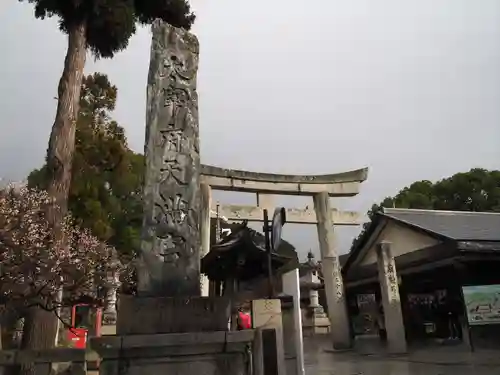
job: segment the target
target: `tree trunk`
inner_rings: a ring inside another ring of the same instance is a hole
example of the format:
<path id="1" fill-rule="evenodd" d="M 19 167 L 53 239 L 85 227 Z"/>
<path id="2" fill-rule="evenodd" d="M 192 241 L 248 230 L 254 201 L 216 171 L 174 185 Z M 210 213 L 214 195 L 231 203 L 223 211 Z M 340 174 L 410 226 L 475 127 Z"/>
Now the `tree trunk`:
<path id="1" fill-rule="evenodd" d="M 51 132 L 47 154 L 48 192 L 56 202 L 49 212 L 48 219 L 55 229 L 54 236 L 56 240 L 61 238 L 60 224 L 67 213 L 67 201 L 71 182 L 72 162 L 75 146 L 76 121 L 78 117 L 81 86 L 86 57 L 86 48 L 85 23 L 71 29 L 68 36 L 68 48 L 63 71 L 58 88 L 58 102 L 55 120 Z"/>
<path id="2" fill-rule="evenodd" d="M 57 321 L 54 313 L 43 310 L 37 307 L 31 307 L 25 316 L 25 323 L 23 329 L 23 335 L 21 343 L 21 349 L 42 349 L 54 347 L 54 343 L 57 326 Z M 32 364 L 28 364 L 19 366 L 19 375 L 33 375 L 36 373 L 35 368 Z"/>
<path id="3" fill-rule="evenodd" d="M 4 332 L 3 325 L 1 319 L 0 320 L 0 351 L 4 350 L 3 349 L 3 342 Z M 4 375 L 5 373 L 5 367 L 1 365 L 0 366 L 0 375 Z"/>
<path id="4" fill-rule="evenodd" d="M 9 308 L 5 308 L 5 306 L 0 306 L 0 351 L 4 350 L 17 349 L 15 339 L 14 339 L 17 327 L 17 323 L 19 319 L 18 310 L 13 309 Z M 0 375 L 6 375 L 15 374 L 16 370 L 15 366 L 4 366 L 6 367 L 0 365 Z"/>
<path id="5" fill-rule="evenodd" d="M 59 82 L 58 91 L 58 102 L 55 120 L 51 132 L 47 154 L 48 193 L 54 200 L 53 204 L 48 211 L 48 219 L 53 229 L 52 237 L 56 241 L 64 240 L 61 224 L 67 213 L 67 202 L 71 181 L 72 162 L 75 145 L 75 138 L 76 124 L 79 108 L 81 86 L 86 58 L 86 24 L 80 24 L 70 29 L 68 35 L 68 47 L 62 75 Z M 35 349 L 50 348 L 54 346 L 57 326 L 55 314 L 38 308 L 32 308 L 26 316 L 22 344 L 22 349 Z M 30 369 L 23 369 L 22 374 L 31 373 Z M 65 246 L 60 242 L 57 246 Z"/>

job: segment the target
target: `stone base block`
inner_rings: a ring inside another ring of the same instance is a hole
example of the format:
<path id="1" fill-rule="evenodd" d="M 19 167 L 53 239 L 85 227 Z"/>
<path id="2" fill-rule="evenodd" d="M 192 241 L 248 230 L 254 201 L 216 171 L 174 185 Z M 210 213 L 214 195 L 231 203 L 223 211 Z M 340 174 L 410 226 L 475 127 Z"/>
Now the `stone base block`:
<path id="1" fill-rule="evenodd" d="M 102 359 L 100 367 L 100 375 L 152 375 L 163 374 L 196 375 L 251 375 L 253 366 L 251 355 L 255 334 L 255 330 L 244 330 L 246 331 L 205 332 L 169 334 L 118 336 L 99 337 L 91 339 L 91 348 L 99 353 Z"/>
<path id="2" fill-rule="evenodd" d="M 329 325 L 327 326 L 318 326 L 314 327 L 314 334 L 322 335 L 330 333 L 330 327 Z"/>
<path id="3" fill-rule="evenodd" d="M 308 336 L 316 334 L 326 334 L 330 332 L 330 328 L 331 326 L 330 321 L 327 315 L 324 311 L 322 307 L 316 308 L 310 308 L 309 306 L 303 315 L 303 329 L 304 335 Z"/>
<path id="4" fill-rule="evenodd" d="M 191 297 L 187 298 L 171 297 L 151 297 L 119 296 L 116 330 L 117 335 L 122 335 L 195 332 L 203 332 L 224 331 L 228 329 L 228 323 L 230 315 L 230 300 L 223 297 Z"/>
<path id="5" fill-rule="evenodd" d="M 109 335 L 116 335 L 116 325 L 103 325 L 101 328 L 101 334 L 102 336 Z"/>
<path id="6" fill-rule="evenodd" d="M 327 315 L 324 310 L 323 307 L 319 306 L 315 307 L 310 308 L 311 312 L 311 313 L 314 317 L 323 318 L 328 318 Z"/>
<path id="7" fill-rule="evenodd" d="M 252 300 L 252 323 L 254 328 L 258 328 L 262 338 L 264 356 L 263 357 L 264 367 L 269 374 L 278 375 L 285 375 L 285 352 L 283 332 L 283 321 L 281 303 L 281 299 L 268 299 L 264 300 Z M 293 332 L 291 337 L 286 339 L 294 341 Z"/>

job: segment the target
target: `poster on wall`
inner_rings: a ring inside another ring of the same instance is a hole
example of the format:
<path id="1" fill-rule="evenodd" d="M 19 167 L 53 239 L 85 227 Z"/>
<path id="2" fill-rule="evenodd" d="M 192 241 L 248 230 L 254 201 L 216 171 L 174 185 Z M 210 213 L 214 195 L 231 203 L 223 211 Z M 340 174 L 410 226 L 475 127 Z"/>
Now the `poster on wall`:
<path id="1" fill-rule="evenodd" d="M 500 285 L 486 285 L 482 286 L 471 286 L 463 287 L 464 298 L 469 324 L 472 325 L 500 324 Z"/>

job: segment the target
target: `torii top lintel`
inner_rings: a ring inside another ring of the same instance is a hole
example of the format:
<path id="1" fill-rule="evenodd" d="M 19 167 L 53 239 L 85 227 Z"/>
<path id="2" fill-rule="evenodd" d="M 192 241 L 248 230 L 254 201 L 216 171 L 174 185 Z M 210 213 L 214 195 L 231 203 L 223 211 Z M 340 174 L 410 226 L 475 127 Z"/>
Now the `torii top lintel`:
<path id="1" fill-rule="evenodd" d="M 237 191 L 255 193 L 264 193 L 286 195 L 299 195 L 308 196 L 322 192 L 326 192 L 333 197 L 348 197 L 358 195 L 360 184 L 366 180 L 368 175 L 368 168 L 364 168 L 351 171 L 333 174 L 315 175 L 295 175 L 264 173 L 255 172 L 222 168 L 208 165 L 201 165 L 201 182 L 209 185 L 216 190 Z"/>

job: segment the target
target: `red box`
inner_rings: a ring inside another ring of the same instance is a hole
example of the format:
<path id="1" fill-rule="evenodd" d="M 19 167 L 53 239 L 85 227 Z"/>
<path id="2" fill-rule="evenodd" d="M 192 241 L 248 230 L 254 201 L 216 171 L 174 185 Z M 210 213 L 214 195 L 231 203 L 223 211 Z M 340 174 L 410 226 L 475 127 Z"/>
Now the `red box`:
<path id="1" fill-rule="evenodd" d="M 81 349 L 85 349 L 86 347 L 87 340 L 88 330 L 84 328 L 72 328 L 68 330 L 68 340 L 71 342 L 73 347 L 76 348 Z"/>

